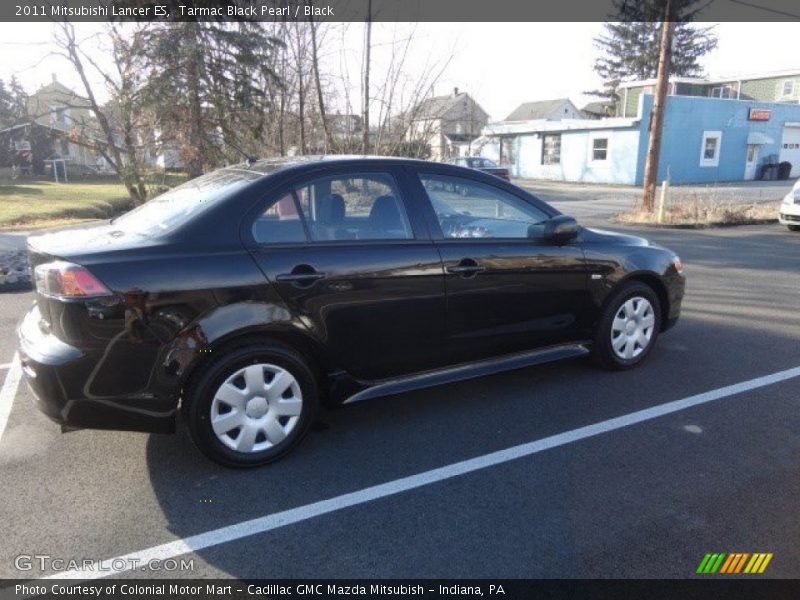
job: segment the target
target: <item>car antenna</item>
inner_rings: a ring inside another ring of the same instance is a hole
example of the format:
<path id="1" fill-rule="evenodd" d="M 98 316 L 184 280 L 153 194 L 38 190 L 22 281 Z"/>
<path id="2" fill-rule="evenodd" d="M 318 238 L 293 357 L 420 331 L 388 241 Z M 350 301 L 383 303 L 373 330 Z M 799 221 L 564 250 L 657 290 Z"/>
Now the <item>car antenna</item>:
<path id="1" fill-rule="evenodd" d="M 244 157 L 247 164 L 252 165 L 256 163 L 258 159 L 257 157 L 249 154 L 243 150 L 236 144 L 229 140 L 228 145 L 230 146 Z"/>

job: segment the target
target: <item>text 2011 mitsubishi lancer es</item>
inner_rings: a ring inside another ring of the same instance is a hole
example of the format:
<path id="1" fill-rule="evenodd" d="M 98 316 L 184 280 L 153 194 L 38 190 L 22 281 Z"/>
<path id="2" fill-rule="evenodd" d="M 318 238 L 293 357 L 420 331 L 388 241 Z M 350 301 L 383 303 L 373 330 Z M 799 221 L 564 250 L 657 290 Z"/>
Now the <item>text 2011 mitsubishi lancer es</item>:
<path id="1" fill-rule="evenodd" d="M 173 432 L 179 408 L 197 445 L 208 457 L 231 467 L 263 464 L 286 454 L 308 430 L 319 404 L 349 402 L 589 353 L 606 368 L 625 369 L 639 364 L 652 350 L 658 336 L 678 320 L 685 282 L 678 256 L 641 238 L 587 229 L 513 184 L 473 169 L 406 159 L 332 157 L 259 161 L 222 169 L 188 182 L 101 226 L 30 237 L 29 252 L 36 283 L 37 300 L 18 328 L 22 369 L 42 411 L 64 427 Z"/>

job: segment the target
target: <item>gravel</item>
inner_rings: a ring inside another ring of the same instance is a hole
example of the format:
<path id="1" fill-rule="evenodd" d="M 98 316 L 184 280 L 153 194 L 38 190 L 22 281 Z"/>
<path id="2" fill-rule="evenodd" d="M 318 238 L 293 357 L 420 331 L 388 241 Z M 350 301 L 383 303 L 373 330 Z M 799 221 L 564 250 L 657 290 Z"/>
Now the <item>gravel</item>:
<path id="1" fill-rule="evenodd" d="M 27 250 L 22 249 L 0 253 L 0 292 L 31 288 L 32 284 L 31 272 L 29 267 Z"/>

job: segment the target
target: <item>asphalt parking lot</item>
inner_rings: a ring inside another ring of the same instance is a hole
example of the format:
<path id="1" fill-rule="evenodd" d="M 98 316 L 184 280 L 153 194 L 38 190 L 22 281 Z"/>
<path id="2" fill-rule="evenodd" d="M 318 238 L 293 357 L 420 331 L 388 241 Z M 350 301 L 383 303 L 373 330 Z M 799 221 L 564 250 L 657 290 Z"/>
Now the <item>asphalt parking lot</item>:
<path id="1" fill-rule="evenodd" d="M 385 578 L 688 577 L 707 552 L 774 552 L 764 577 L 800 577 L 800 521 L 797 516 L 800 487 L 800 377 L 785 375 L 782 380 L 737 393 L 729 389 L 710 401 L 590 436 L 561 436 L 555 446 L 394 493 L 359 496 L 319 515 L 309 505 L 591 425 L 800 366 L 800 237 L 775 224 L 703 231 L 646 229 L 638 232 L 677 251 L 687 268 L 688 286 L 681 321 L 660 340 L 646 364 L 631 372 L 607 373 L 578 359 L 365 402 L 322 413 L 317 426 L 297 451 L 270 467 L 247 471 L 227 470 L 204 459 L 182 431 L 173 436 L 91 431 L 64 433 L 34 409 L 24 384 L 14 391 L 8 421 L 0 442 L 0 515 L 4 542 L 0 546 L 0 577 L 9 578 L 51 576 L 53 569 L 21 571 L 15 567 L 15 556 L 40 554 L 69 559 L 108 559 L 171 544 L 170 555 L 193 560 L 193 568 L 170 572 L 135 569 L 122 576 L 318 578 Z M 13 328 L 33 298 L 30 292 L 0 295 L 0 383 L 6 378 L 14 352 Z M 302 517 L 282 526 L 228 532 L 221 537 L 185 538 L 293 509 Z"/>

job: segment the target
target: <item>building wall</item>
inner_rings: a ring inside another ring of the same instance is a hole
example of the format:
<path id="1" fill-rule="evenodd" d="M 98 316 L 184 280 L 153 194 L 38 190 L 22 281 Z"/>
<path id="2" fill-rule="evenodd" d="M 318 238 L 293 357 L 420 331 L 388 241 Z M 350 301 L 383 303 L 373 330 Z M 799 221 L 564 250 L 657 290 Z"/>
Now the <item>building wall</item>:
<path id="1" fill-rule="evenodd" d="M 580 110 L 569 101 L 567 101 L 557 108 L 548 118 L 550 120 L 573 119 L 580 119 L 584 117 Z"/>
<path id="2" fill-rule="evenodd" d="M 742 81 L 741 95 L 742 99 L 751 99 L 763 101 L 769 101 L 798 100 L 800 97 L 800 77 L 777 77 L 775 78 L 748 80 Z M 782 95 L 782 91 L 783 83 L 788 80 L 794 81 L 794 94 L 787 98 Z"/>
<path id="3" fill-rule="evenodd" d="M 668 172 L 673 183 L 708 183 L 744 180 L 748 133 L 760 132 L 772 139 L 772 143 L 760 146 L 757 165 L 761 165 L 767 155 L 780 155 L 784 125 L 788 122 L 800 122 L 800 104 L 783 104 L 698 97 L 670 96 L 667 101 L 658 174 L 659 183 L 667 177 Z M 642 184 L 649 135 L 647 130 L 653 101 L 652 95 L 645 95 L 642 102 L 641 138 L 637 168 L 636 185 Z M 718 131 L 722 133 L 718 164 L 713 166 L 701 166 L 703 137 L 705 131 Z M 748 121 L 748 115 L 751 108 L 771 109 L 772 115 L 769 121 Z"/>
<path id="4" fill-rule="evenodd" d="M 627 100 L 624 91 L 622 92 L 623 96 L 623 112 L 618 116 L 625 117 L 633 117 L 637 116 L 640 97 L 646 89 L 650 89 L 651 86 L 647 87 L 641 86 L 639 87 L 632 87 L 627 89 Z"/>
<path id="5" fill-rule="evenodd" d="M 621 184 L 631 184 L 635 183 L 639 136 L 639 130 L 635 128 L 618 128 L 569 131 L 561 131 L 561 150 L 560 163 L 555 165 L 542 165 L 543 133 L 524 134 L 517 137 L 516 158 L 513 174 L 519 177 L 567 181 Z M 602 161 L 593 160 L 592 153 L 594 138 L 608 138 L 607 160 Z"/>

